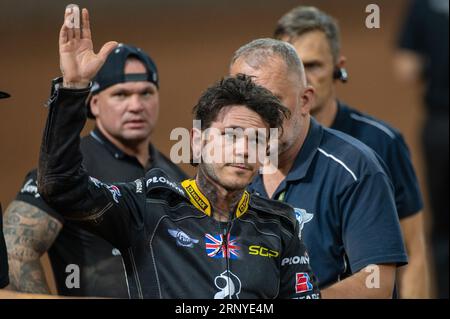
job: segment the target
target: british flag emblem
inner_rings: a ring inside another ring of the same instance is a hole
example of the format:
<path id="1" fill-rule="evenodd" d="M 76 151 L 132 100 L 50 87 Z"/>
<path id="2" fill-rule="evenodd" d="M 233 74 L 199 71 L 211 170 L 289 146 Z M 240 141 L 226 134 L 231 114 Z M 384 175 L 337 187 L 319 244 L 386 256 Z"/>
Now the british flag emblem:
<path id="1" fill-rule="evenodd" d="M 240 253 L 241 247 L 237 244 L 237 240 L 235 236 L 230 236 L 230 234 L 226 235 L 227 241 L 224 240 L 224 235 L 216 235 L 214 236 L 210 234 L 205 234 L 205 238 L 206 250 L 208 256 L 212 258 L 220 259 L 221 258 L 237 259 L 240 257 Z M 226 242 L 228 244 L 226 247 Z"/>

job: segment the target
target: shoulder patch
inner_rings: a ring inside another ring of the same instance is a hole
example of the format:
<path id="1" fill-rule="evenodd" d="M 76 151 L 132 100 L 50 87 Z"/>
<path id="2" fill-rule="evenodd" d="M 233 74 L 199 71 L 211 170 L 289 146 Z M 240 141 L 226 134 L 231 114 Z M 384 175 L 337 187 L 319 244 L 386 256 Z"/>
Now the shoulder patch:
<path id="1" fill-rule="evenodd" d="M 275 215 L 279 216 L 288 223 L 291 228 L 292 226 L 292 231 L 295 229 L 297 220 L 293 207 L 286 203 L 278 201 L 265 198 L 255 194 L 251 194 L 249 206 L 254 209 L 260 212 L 267 214 Z"/>

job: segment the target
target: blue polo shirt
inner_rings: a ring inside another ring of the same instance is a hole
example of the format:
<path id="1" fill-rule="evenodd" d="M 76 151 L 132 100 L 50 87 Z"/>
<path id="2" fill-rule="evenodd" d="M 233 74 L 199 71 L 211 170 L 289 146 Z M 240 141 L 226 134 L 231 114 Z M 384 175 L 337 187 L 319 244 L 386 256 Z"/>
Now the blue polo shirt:
<path id="1" fill-rule="evenodd" d="M 416 214 L 423 208 L 423 202 L 416 175 L 411 160 L 409 150 L 400 132 L 384 122 L 357 111 L 338 101 L 338 110 L 334 122 L 330 128 L 341 131 L 359 140 L 374 150 L 381 158 L 387 166 L 394 187 L 397 212 L 400 219 Z"/>
<path id="2" fill-rule="evenodd" d="M 395 205 L 392 185 L 389 178 L 383 169 L 377 156 L 370 148 L 357 140 L 341 132 L 323 127 L 311 117 L 311 125 L 304 143 L 288 175 L 275 192 L 273 198 L 283 200 L 294 207 L 300 224 L 300 235 L 307 246 L 312 268 L 318 278 L 321 289 L 371 264 L 393 263 L 399 265 L 407 264 L 407 259 Z M 258 175 L 249 188 L 263 196 L 268 197 L 261 175 Z"/>

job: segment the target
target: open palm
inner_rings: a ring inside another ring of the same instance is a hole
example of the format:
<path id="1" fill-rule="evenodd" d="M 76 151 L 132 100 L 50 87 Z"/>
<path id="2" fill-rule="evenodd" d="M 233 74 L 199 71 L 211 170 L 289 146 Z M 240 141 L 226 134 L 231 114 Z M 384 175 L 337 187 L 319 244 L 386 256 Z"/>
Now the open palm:
<path id="1" fill-rule="evenodd" d="M 76 88 L 80 88 L 87 87 L 89 83 L 104 63 L 109 53 L 117 46 L 117 42 L 111 41 L 104 44 L 98 54 L 94 54 L 89 21 L 89 15 L 87 9 L 82 9 L 81 20 L 81 28 L 77 28 L 69 21 L 73 13 L 72 9 L 67 9 L 65 13 L 65 20 L 60 32 L 59 39 L 60 66 L 63 77 L 63 82 L 65 87 Z"/>

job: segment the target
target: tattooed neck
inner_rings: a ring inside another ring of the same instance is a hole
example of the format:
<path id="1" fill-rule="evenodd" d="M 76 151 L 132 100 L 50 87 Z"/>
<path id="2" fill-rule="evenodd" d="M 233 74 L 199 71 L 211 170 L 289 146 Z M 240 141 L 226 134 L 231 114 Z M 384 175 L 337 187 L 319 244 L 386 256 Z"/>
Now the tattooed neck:
<path id="1" fill-rule="evenodd" d="M 206 197 L 209 201 L 212 207 L 212 217 L 219 221 L 230 221 L 239 202 L 242 197 L 245 190 L 231 191 L 231 192 L 225 189 L 210 178 L 206 175 L 204 171 L 200 168 L 196 177 L 196 181 L 198 186 L 200 190 Z"/>

